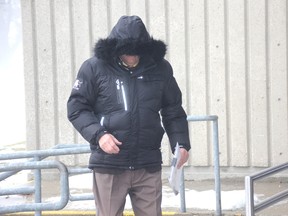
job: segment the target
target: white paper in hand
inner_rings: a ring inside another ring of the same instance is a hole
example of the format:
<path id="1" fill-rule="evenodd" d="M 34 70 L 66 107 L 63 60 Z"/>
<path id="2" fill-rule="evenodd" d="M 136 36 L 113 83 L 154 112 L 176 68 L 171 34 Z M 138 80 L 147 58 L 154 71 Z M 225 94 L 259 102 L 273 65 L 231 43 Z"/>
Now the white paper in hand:
<path id="1" fill-rule="evenodd" d="M 179 162 L 181 156 L 180 153 L 180 148 L 178 143 L 177 142 L 175 149 L 174 154 L 171 165 L 170 175 L 168 179 L 171 187 L 172 188 L 175 195 L 177 195 L 179 192 L 181 177 L 181 175 L 183 167 L 182 165 L 178 170 L 177 166 Z"/>

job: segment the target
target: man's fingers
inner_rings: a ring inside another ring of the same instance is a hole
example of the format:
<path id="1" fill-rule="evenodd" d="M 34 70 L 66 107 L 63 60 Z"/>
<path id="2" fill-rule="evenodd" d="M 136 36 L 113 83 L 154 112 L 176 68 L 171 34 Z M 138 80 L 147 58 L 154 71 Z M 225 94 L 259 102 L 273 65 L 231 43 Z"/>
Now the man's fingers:
<path id="1" fill-rule="evenodd" d="M 119 153 L 120 150 L 118 146 L 116 145 L 121 145 L 122 143 L 116 139 L 113 135 L 109 134 L 105 134 L 100 138 L 99 142 L 99 145 L 101 149 L 105 152 L 109 154 L 115 154 Z"/>
<path id="2" fill-rule="evenodd" d="M 110 142 L 111 152 L 112 154 L 116 154 L 119 153 L 120 149 L 119 148 L 115 142 L 111 143 Z"/>
<path id="3" fill-rule="evenodd" d="M 100 146 L 102 150 L 109 154 L 115 154 L 119 153 L 120 150 L 118 146 L 113 142 L 106 142 L 101 145 Z"/>
<path id="4" fill-rule="evenodd" d="M 123 143 L 121 142 L 112 135 L 113 140 L 116 145 L 121 145 Z"/>

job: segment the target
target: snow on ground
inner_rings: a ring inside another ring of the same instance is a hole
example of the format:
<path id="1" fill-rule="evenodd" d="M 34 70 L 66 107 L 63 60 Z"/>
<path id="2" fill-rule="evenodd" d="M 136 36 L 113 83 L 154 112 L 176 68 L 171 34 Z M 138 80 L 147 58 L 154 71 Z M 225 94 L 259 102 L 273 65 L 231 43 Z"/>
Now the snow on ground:
<path id="1" fill-rule="evenodd" d="M 190 189 L 186 189 L 185 194 L 186 208 L 196 209 L 211 210 L 215 210 L 216 208 L 215 200 L 216 196 L 214 190 L 210 190 L 200 191 Z M 244 209 L 245 205 L 245 190 L 233 190 L 231 191 L 222 191 L 221 195 L 222 205 L 222 210 L 233 210 Z M 69 177 L 70 192 L 75 195 L 80 193 L 83 194 L 83 191 L 89 191 L 86 193 L 90 193 L 92 186 L 92 179 L 91 174 L 83 174 Z M 163 185 L 163 195 L 162 208 L 180 208 L 180 195 L 175 196 L 171 188 L 167 185 Z M 67 205 L 66 209 L 88 210 L 94 210 L 94 202 L 90 200 L 88 201 L 79 201 L 71 202 Z M 0 206 L 6 204 L 19 204 L 25 202 L 26 198 L 25 196 L 9 196 L 0 197 Z M 11 179 L 0 182 L 0 187 L 14 186 L 18 184 L 23 184 L 23 180 L 26 173 L 25 172 L 15 176 Z M 46 199 L 45 198 L 45 202 L 57 202 L 59 199 L 59 197 L 50 197 Z M 125 209 L 131 209 L 131 203 L 129 197 L 127 197 Z M 258 199 L 256 196 L 256 200 Z"/>
<path id="2" fill-rule="evenodd" d="M 22 171 L 15 175 L 14 175 L 2 181 L 0 181 L 0 191 L 2 187 L 3 188 L 18 187 L 25 184 L 29 182 L 25 180 L 28 178 L 27 177 L 27 173 L 31 171 Z M 0 196 L 0 207 L 13 204 L 13 205 L 22 204 L 25 202 L 26 202 L 26 196 L 16 195 L 8 196 L 8 195 L 6 196 Z M 1 150 L 0 153 L 3 153 Z"/>
<path id="3" fill-rule="evenodd" d="M 214 190 L 201 191 L 186 189 L 185 194 L 186 208 L 201 209 L 210 210 L 216 210 L 216 195 Z M 245 206 L 245 190 L 235 190 L 231 191 L 221 191 L 222 209 L 225 210 L 230 210 L 243 209 Z M 180 208 L 180 195 L 175 196 L 171 188 L 165 185 L 164 184 L 162 191 L 163 192 L 162 205 L 163 208 Z M 70 177 L 69 182 L 71 188 L 77 188 L 86 189 L 90 190 L 92 187 L 91 176 L 86 176 L 90 174 L 81 175 Z M 126 202 L 126 208 L 131 210 L 131 203 L 128 196 Z"/>

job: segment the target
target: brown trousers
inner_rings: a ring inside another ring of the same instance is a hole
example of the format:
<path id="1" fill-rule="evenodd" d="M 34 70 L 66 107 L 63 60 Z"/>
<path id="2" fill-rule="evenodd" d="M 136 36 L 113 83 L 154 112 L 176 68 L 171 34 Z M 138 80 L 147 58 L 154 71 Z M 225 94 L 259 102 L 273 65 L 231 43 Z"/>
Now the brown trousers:
<path id="1" fill-rule="evenodd" d="M 126 196 L 129 194 L 131 201 L 132 206 L 135 216 L 161 216 L 162 214 L 161 206 L 162 196 L 162 188 L 161 171 L 151 173 L 144 169 L 132 171 L 128 170 L 123 172 L 119 174 L 105 174 L 93 172 L 93 191 L 95 199 L 96 211 L 96 216 L 122 216 L 125 206 Z"/>

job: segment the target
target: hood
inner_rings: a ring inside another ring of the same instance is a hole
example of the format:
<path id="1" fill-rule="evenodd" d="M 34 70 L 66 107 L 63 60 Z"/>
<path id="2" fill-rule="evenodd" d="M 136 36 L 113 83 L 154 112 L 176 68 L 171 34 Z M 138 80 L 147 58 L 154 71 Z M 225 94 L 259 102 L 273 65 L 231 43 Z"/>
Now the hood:
<path id="1" fill-rule="evenodd" d="M 164 57 L 166 53 L 166 44 L 160 40 L 156 40 L 151 37 L 147 31 L 145 26 L 141 19 L 137 16 L 122 16 L 117 23 L 113 28 L 110 34 L 107 38 L 98 40 L 95 46 L 94 51 L 96 57 L 106 61 L 110 61 L 124 54 L 131 55 L 148 56 L 154 59 L 154 61 L 161 61 Z"/>

